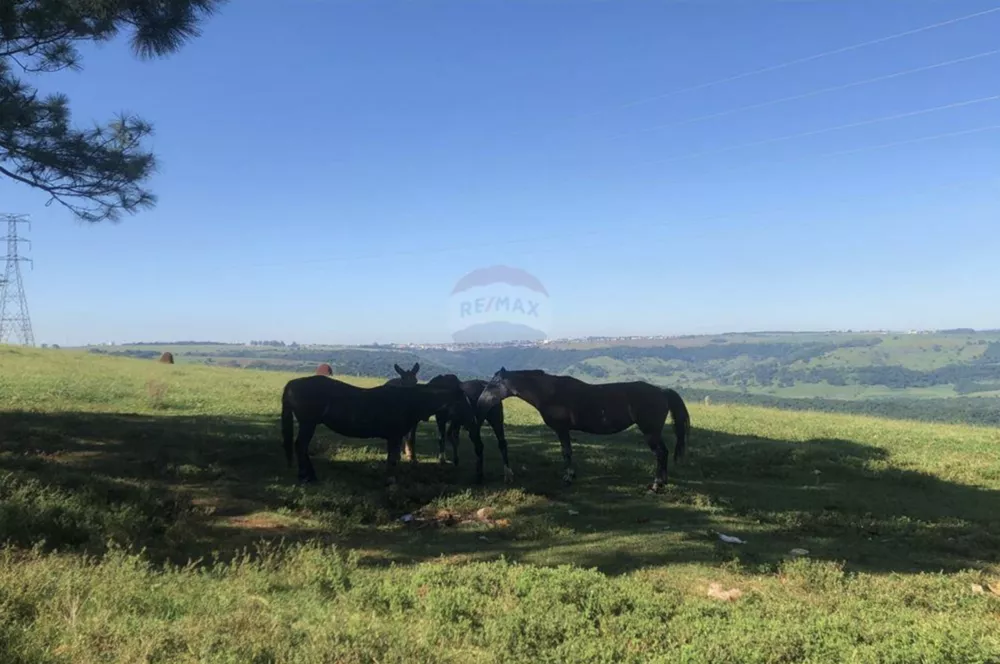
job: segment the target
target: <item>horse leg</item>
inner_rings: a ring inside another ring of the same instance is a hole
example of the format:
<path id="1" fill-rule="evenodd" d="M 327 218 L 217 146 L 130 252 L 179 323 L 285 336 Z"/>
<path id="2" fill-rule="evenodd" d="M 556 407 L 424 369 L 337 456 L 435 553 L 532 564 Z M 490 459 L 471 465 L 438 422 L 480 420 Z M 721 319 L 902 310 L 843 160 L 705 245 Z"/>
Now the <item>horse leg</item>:
<path id="1" fill-rule="evenodd" d="M 655 455 L 657 461 L 655 477 L 651 488 L 653 492 L 657 492 L 667 483 L 667 474 L 668 454 L 660 432 L 653 432 L 645 436 L 648 445 Z"/>
<path id="2" fill-rule="evenodd" d="M 508 456 L 508 446 L 504 431 L 503 414 L 501 409 L 497 408 L 496 410 L 492 411 L 486 416 L 497 439 L 499 449 L 504 467 L 504 474 L 505 482 L 512 482 L 514 474 L 510 466 Z"/>
<path id="3" fill-rule="evenodd" d="M 435 416 L 439 437 L 439 463 L 446 463 L 445 447 L 446 435 L 446 429 L 448 422 L 447 416 L 442 416 L 440 413 Z"/>
<path id="4" fill-rule="evenodd" d="M 558 430 L 557 433 L 561 444 L 564 461 L 564 467 L 563 482 L 567 485 L 571 484 L 575 477 L 575 469 L 572 463 L 572 446 L 570 434 L 568 430 Z"/>
<path id="5" fill-rule="evenodd" d="M 405 440 L 405 453 L 407 460 L 413 463 L 417 463 L 417 460 L 415 450 L 415 441 L 417 425 L 415 425 L 408 434 Z"/>
<path id="6" fill-rule="evenodd" d="M 479 427 L 473 427 L 469 429 L 470 440 L 472 440 L 477 458 L 476 463 L 476 477 L 475 482 L 481 485 L 484 481 L 484 461 L 483 456 L 484 448 Z M 458 437 L 456 434 L 456 441 Z"/>
<path id="7" fill-rule="evenodd" d="M 310 421 L 304 421 L 300 420 L 298 436 L 295 441 L 296 454 L 298 462 L 298 482 L 316 482 L 317 478 L 308 453 L 308 447 L 317 427 L 317 423 Z"/>
<path id="8" fill-rule="evenodd" d="M 397 466 L 400 459 L 402 443 L 402 438 L 386 438 L 387 448 L 386 483 L 391 485 L 396 483 L 396 477 L 395 475 Z"/>
<path id="9" fill-rule="evenodd" d="M 452 458 L 454 467 L 458 465 L 458 451 L 460 439 L 461 424 L 458 420 L 453 420 L 450 425 L 448 431 L 447 436 L 452 448 Z"/>

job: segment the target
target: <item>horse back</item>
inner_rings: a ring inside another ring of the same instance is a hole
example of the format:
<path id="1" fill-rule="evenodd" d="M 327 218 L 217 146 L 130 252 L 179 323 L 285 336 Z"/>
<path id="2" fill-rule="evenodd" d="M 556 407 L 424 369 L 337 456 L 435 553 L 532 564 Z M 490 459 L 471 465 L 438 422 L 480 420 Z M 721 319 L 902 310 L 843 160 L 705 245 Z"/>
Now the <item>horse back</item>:
<path id="1" fill-rule="evenodd" d="M 475 403 L 478 399 L 487 385 L 487 381 L 479 379 L 474 379 L 472 380 L 461 382 L 461 391 L 469 398 L 472 403 Z"/>
<path id="2" fill-rule="evenodd" d="M 551 417 L 570 420 L 587 429 L 593 427 L 599 429 L 609 428 L 613 430 L 624 426 L 628 423 L 667 412 L 666 397 L 661 389 L 643 381 L 625 381 L 605 383 L 590 383 L 566 376 L 552 392 L 546 407 Z"/>
<path id="3" fill-rule="evenodd" d="M 310 376 L 292 379 L 286 385 L 283 395 L 283 399 L 293 410 L 298 418 L 316 419 L 326 410 L 332 402 L 350 397 L 362 389 L 327 376 L 315 374 Z"/>

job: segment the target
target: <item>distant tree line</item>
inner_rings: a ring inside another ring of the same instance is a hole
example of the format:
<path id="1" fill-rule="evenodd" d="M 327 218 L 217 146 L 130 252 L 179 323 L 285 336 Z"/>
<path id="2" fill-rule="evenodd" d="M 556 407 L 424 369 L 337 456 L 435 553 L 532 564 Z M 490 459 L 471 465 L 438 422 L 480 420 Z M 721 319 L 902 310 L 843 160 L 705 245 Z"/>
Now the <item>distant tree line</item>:
<path id="1" fill-rule="evenodd" d="M 883 342 L 881 338 L 851 340 L 839 343 L 810 342 L 806 343 L 775 342 L 771 343 L 740 343 L 679 348 L 674 346 L 650 347 L 630 347 L 626 346 L 589 349 L 553 349 L 542 347 L 509 347 L 478 349 L 467 351 L 447 351 L 434 349 L 421 351 L 422 356 L 452 367 L 455 373 L 481 377 L 490 376 L 501 366 L 511 369 L 537 368 L 552 372 L 560 372 L 591 359 L 602 357 L 625 362 L 654 359 L 692 364 L 703 371 L 712 370 L 712 364 L 744 358 L 756 362 L 772 360 L 779 365 L 791 364 L 798 361 L 808 361 L 842 348 L 877 346 Z M 601 369 L 590 364 L 586 371 L 601 373 Z"/>
<path id="2" fill-rule="evenodd" d="M 224 342 L 208 341 L 155 341 L 153 342 L 133 342 L 121 345 L 134 346 L 180 346 L 197 345 L 220 346 L 224 346 L 237 345 L 235 344 L 228 344 Z"/>
<path id="3" fill-rule="evenodd" d="M 108 350 L 102 347 L 89 348 L 90 353 L 115 356 L 121 356 L 144 359 L 160 358 L 161 351 L 149 350 L 126 349 L 124 350 Z"/>
<path id="4" fill-rule="evenodd" d="M 919 388 L 947 385 L 961 386 L 962 393 L 989 391 L 1000 389 L 1000 343 L 991 342 L 982 355 L 974 361 L 967 364 L 952 364 L 925 371 L 920 371 L 893 365 L 877 365 L 858 367 L 813 367 L 806 369 L 796 370 L 773 363 L 761 363 L 748 370 L 749 376 L 757 386 L 789 386 L 799 383 L 826 383 L 837 386 L 851 385 L 882 386 L 896 389 Z M 728 382 L 722 378 L 721 385 L 730 384 L 735 376 L 731 375 Z"/>

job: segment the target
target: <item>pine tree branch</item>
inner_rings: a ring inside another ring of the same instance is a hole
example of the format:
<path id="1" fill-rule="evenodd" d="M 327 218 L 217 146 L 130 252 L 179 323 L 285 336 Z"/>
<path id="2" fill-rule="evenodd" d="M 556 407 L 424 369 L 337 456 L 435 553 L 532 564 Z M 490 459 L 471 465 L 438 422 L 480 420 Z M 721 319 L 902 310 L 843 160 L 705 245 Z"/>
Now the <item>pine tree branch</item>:
<path id="1" fill-rule="evenodd" d="M 200 34 L 200 23 L 215 12 L 227 0 L 0 0 L 0 176 L 46 192 L 50 197 L 47 206 L 55 200 L 85 221 L 118 220 L 123 212 L 133 213 L 154 206 L 157 198 L 144 185 L 156 170 L 155 155 L 143 149 L 143 141 L 152 134 L 152 127 L 138 117 L 122 114 L 113 122 L 87 130 L 73 129 L 65 95 L 51 95 L 41 99 L 35 89 L 13 75 L 14 67 L 25 73 L 42 73 L 81 68 L 77 43 L 109 41 L 126 28 L 131 32 L 130 46 L 133 54 L 142 59 L 166 56 Z"/>

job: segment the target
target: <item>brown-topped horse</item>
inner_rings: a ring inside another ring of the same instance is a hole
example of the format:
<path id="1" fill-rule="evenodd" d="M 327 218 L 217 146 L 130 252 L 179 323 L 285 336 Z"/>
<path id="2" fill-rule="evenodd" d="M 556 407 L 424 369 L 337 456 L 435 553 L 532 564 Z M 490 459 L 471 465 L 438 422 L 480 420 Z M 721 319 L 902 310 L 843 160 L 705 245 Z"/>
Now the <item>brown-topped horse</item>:
<path id="1" fill-rule="evenodd" d="M 638 427 L 657 460 L 656 471 L 652 488 L 655 492 L 666 483 L 668 454 L 662 438 L 662 431 L 668 414 L 672 414 L 676 443 L 674 453 L 675 462 L 683 456 L 690 425 L 690 417 L 683 399 L 672 389 L 658 387 L 642 381 L 590 384 L 570 376 L 552 375 L 540 370 L 507 370 L 501 366 L 477 399 L 477 411 L 480 417 L 504 399 L 515 396 L 529 403 L 538 411 L 546 425 L 555 431 L 561 443 L 564 462 L 563 482 L 570 484 L 575 476 L 572 460 L 571 431 L 603 435 L 617 434 L 633 425 Z"/>

